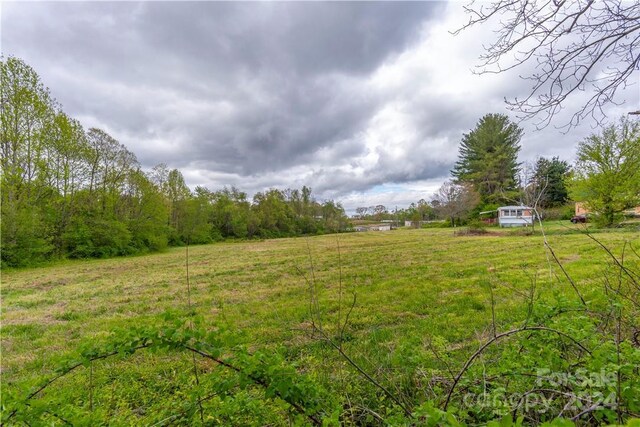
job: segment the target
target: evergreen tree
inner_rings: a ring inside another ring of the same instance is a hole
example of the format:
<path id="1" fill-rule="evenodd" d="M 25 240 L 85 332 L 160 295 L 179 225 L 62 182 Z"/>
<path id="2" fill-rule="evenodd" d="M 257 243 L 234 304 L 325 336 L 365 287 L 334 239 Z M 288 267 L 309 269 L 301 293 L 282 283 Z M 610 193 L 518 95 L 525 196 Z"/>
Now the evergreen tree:
<path id="1" fill-rule="evenodd" d="M 517 160 L 523 130 L 510 121 L 506 115 L 496 114 L 487 114 L 479 121 L 474 130 L 463 136 L 459 154 L 459 158 L 451 172 L 457 183 L 472 185 L 479 195 L 483 204 L 499 203 L 514 197 L 516 189 L 516 177 L 519 167 Z"/>
<path id="2" fill-rule="evenodd" d="M 543 192 L 540 202 L 540 206 L 544 208 L 555 207 L 564 205 L 568 200 L 568 192 L 566 184 L 571 169 L 568 163 L 556 157 L 549 159 L 542 157 L 536 161 L 532 183 Z"/>

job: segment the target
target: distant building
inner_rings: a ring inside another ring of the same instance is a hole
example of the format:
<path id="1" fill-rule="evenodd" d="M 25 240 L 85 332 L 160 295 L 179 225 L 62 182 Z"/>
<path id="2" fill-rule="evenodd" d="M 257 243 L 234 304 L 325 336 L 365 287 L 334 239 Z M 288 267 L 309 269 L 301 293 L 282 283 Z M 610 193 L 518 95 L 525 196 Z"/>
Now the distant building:
<path id="1" fill-rule="evenodd" d="M 533 225 L 534 217 L 534 213 L 532 207 L 522 206 L 504 206 L 498 208 L 498 222 L 501 227 L 516 227 L 529 226 Z"/>
<path id="2" fill-rule="evenodd" d="M 370 226 L 370 230 L 373 231 L 390 231 L 391 229 L 391 224 L 379 224 L 381 225 L 376 225 Z"/>
<path id="3" fill-rule="evenodd" d="M 583 202 L 576 202 L 575 205 L 575 214 L 576 216 L 581 215 L 585 215 L 592 212 L 585 207 L 585 206 Z M 625 210 L 624 213 L 627 215 L 636 216 L 640 216 L 640 205 L 633 208 Z"/>
<path id="4" fill-rule="evenodd" d="M 354 227 L 355 231 L 361 232 L 368 231 L 390 231 L 391 229 L 391 224 L 386 223 L 388 224 L 381 224 L 365 225 L 361 225 Z"/>
<path id="5" fill-rule="evenodd" d="M 584 205 L 584 203 L 582 202 L 576 202 L 575 205 L 575 214 L 576 216 L 580 215 L 584 215 L 588 213 L 590 213 L 589 212 Z"/>
<path id="6" fill-rule="evenodd" d="M 405 220 L 404 225 L 406 227 L 410 227 L 419 228 L 426 224 L 435 223 L 439 223 L 443 221 L 439 220 L 425 220 L 417 221 Z"/>

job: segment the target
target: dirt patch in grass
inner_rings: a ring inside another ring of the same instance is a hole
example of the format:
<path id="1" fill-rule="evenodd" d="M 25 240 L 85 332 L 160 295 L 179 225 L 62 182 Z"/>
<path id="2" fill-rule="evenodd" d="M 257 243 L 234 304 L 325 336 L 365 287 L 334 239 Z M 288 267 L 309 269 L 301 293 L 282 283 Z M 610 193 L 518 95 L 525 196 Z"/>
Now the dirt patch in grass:
<path id="1" fill-rule="evenodd" d="M 567 256 L 563 256 L 560 260 L 563 264 L 577 261 L 581 259 L 581 256 L 578 254 L 571 254 Z"/>

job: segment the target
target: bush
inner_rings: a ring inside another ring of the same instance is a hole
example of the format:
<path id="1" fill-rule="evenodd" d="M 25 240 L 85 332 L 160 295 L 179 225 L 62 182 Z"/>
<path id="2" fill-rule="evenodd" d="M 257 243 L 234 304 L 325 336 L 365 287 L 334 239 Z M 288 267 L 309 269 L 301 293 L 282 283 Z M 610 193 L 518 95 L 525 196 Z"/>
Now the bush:
<path id="1" fill-rule="evenodd" d="M 478 233 L 482 234 L 487 232 L 486 227 L 487 229 L 487 225 L 485 222 L 475 219 L 477 220 L 472 220 L 468 222 L 467 226 L 469 231 L 474 233 Z"/>
<path id="2" fill-rule="evenodd" d="M 570 220 L 575 214 L 575 206 L 572 204 L 563 206 L 543 209 L 540 213 L 543 220 Z"/>
<path id="3" fill-rule="evenodd" d="M 434 228 L 448 228 L 450 227 L 450 223 L 447 219 L 443 221 L 434 221 L 426 223 L 421 224 L 421 228 L 427 229 Z"/>
<path id="4" fill-rule="evenodd" d="M 467 227 L 462 229 L 455 232 L 456 235 L 482 235 L 487 233 L 487 224 L 481 221 L 476 219 L 477 220 L 472 220 L 467 223 Z"/>
<path id="5" fill-rule="evenodd" d="M 35 213 L 25 210 L 17 212 L 11 212 L 16 215 L 3 215 L 2 228 L 2 233 L 1 256 L 3 266 L 16 267 L 22 267 L 36 264 L 45 260 L 50 257 L 54 249 L 49 240 L 43 237 L 43 225 L 40 216 Z"/>
<path id="6" fill-rule="evenodd" d="M 114 220 L 97 220 L 84 222 L 78 220 L 71 229 L 72 230 L 64 235 L 65 246 L 69 254 L 69 258 L 107 257 L 131 254 L 136 252 L 132 244 L 132 238 L 131 233 L 124 223 Z"/>

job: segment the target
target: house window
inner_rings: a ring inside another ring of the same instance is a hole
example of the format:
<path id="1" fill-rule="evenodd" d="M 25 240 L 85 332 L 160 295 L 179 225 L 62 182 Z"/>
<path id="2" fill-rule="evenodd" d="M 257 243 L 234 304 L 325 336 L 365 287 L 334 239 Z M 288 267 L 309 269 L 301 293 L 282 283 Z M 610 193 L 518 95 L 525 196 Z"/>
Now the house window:
<path id="1" fill-rule="evenodd" d="M 516 216 L 521 217 L 522 215 L 522 210 L 517 210 L 516 212 Z"/>

